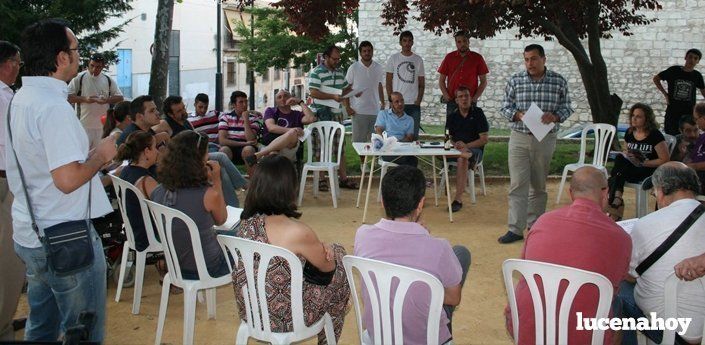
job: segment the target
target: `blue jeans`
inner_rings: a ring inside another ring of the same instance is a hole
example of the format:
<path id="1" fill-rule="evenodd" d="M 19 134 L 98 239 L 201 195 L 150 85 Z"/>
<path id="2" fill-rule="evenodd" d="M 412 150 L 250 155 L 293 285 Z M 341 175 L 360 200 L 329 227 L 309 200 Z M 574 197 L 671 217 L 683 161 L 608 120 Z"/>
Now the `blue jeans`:
<path id="1" fill-rule="evenodd" d="M 460 285 L 463 286 L 465 282 L 471 261 L 471 254 L 469 250 L 464 246 L 456 245 L 452 248 L 462 268 L 462 275 Z M 449 322 L 448 326 L 451 334 L 452 334 L 452 315 L 455 309 L 455 306 L 443 305 L 443 308 L 448 318 Z"/>
<path id="2" fill-rule="evenodd" d="M 419 105 L 411 104 L 406 104 L 404 107 L 404 112 L 408 115 L 413 118 L 414 122 L 414 140 L 418 140 L 418 136 L 420 124 L 420 116 L 421 114 Z"/>
<path id="3" fill-rule="evenodd" d="M 67 329 L 76 325 L 80 313 L 84 311 L 90 311 L 95 313 L 95 322 L 90 332 L 90 341 L 97 342 L 102 342 L 104 337 L 106 293 L 106 263 L 101 242 L 94 228 L 90 231 L 93 239 L 94 262 L 91 267 L 81 272 L 66 276 L 57 276 L 49 271 L 45 252 L 43 247 L 33 248 L 27 248 L 14 243 L 14 249 L 26 266 L 26 275 L 28 283 L 27 298 L 30 310 L 25 329 L 25 340 L 42 342 L 56 341 Z"/>
<path id="4" fill-rule="evenodd" d="M 235 192 L 235 188 L 241 188 L 245 186 L 247 182 L 237 168 L 227 156 L 225 153 L 219 152 L 212 152 L 208 154 L 210 159 L 218 162 L 221 167 L 221 179 L 224 199 L 227 205 L 235 207 L 239 207 L 239 201 Z"/>
<path id="5" fill-rule="evenodd" d="M 628 318 L 633 318 L 637 319 L 641 317 L 646 317 L 642 310 L 636 305 L 634 294 L 634 288 L 636 284 L 625 281 L 621 281 L 618 293 L 613 304 L 613 309 L 615 312 L 615 317 Z M 636 331 L 632 330 L 622 330 L 623 337 L 622 342 L 623 345 L 637 345 Z M 656 343 L 660 343 L 662 339 L 662 331 L 654 330 L 649 330 L 647 331 L 640 331 L 643 333 L 650 339 Z M 683 343 L 682 339 L 676 333 L 676 344 L 681 344 Z"/>

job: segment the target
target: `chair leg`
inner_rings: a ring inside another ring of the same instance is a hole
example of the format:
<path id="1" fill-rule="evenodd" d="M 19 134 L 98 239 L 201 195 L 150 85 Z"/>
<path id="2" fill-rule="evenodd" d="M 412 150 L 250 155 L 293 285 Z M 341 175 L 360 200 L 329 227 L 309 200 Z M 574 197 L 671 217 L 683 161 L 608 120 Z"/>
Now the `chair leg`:
<path id="1" fill-rule="evenodd" d="M 439 187 L 436 192 L 436 198 L 440 197 L 440 194 L 444 192 L 442 191 L 445 191 L 445 179 L 443 178 L 442 177 L 445 171 L 446 170 L 442 169 L 440 171 L 441 180 L 440 178 L 440 183 Z"/>
<path id="2" fill-rule="evenodd" d="M 167 273 L 164 277 L 161 295 L 159 311 L 158 320 L 158 326 L 155 341 L 155 345 L 160 345 L 164 326 L 169 299 L 169 293 L 171 282 L 170 273 Z"/>
<path id="3" fill-rule="evenodd" d="M 568 167 L 564 167 L 564 168 L 560 185 L 559 186 L 559 187 L 556 200 L 556 204 L 559 204 L 562 193 L 563 190 L 567 179 L 568 169 Z"/>
<path id="4" fill-rule="evenodd" d="M 183 341 L 183 345 L 189 345 L 193 344 L 194 331 L 195 323 L 195 315 L 197 295 L 197 290 L 184 289 L 184 306 Z"/>
<path id="5" fill-rule="evenodd" d="M 377 201 L 380 202 L 381 200 L 381 188 L 382 180 L 387 170 L 387 165 L 385 164 L 381 164 L 380 173 L 380 178 L 378 188 L 378 194 Z"/>
<path id="6" fill-rule="evenodd" d="M 245 322 L 244 320 L 240 320 L 240 325 L 238 329 L 238 331 L 236 335 L 236 345 L 246 345 L 249 337 L 249 328 Z"/>
<path id="7" fill-rule="evenodd" d="M 319 189 L 320 172 L 318 171 L 312 171 L 313 177 L 313 192 L 314 198 L 317 198 L 318 197 Z"/>
<path id="8" fill-rule="evenodd" d="M 146 261 L 146 252 L 136 252 L 135 261 L 136 266 L 134 291 L 133 300 L 132 314 L 139 314 L 144 276 L 145 267 Z"/>
<path id="9" fill-rule="evenodd" d="M 481 166 L 477 167 L 480 179 L 481 186 L 482 188 L 483 196 L 486 196 L 486 191 L 485 178 L 484 169 L 483 165 L 479 165 Z"/>
<path id="10" fill-rule="evenodd" d="M 115 298 L 115 302 L 119 302 L 121 295 L 121 291 L 123 287 L 124 280 L 126 273 L 127 259 L 129 255 L 129 249 L 126 242 L 123 246 L 122 256 L 121 261 L 119 277 L 116 294 Z"/>
<path id="11" fill-rule="evenodd" d="M 324 324 L 324 329 L 326 337 L 327 343 L 330 345 L 335 345 L 336 343 L 335 333 L 333 323 L 331 316 L 327 313 L 324 316 L 325 319 Z"/>
<path id="12" fill-rule="evenodd" d="M 215 319 L 216 317 L 216 290 L 215 288 L 211 288 L 206 290 L 206 299 L 207 311 L 208 319 Z"/>
<path id="13" fill-rule="evenodd" d="M 305 183 L 306 181 L 308 170 L 304 168 L 301 174 L 301 178 L 299 192 L 297 206 L 300 206 L 302 202 L 303 195 L 305 187 Z"/>
<path id="14" fill-rule="evenodd" d="M 330 187 L 330 190 L 333 201 L 333 204 L 334 208 L 337 208 L 337 189 L 336 178 L 334 169 L 329 169 L 328 171 Z"/>
<path id="15" fill-rule="evenodd" d="M 476 204 L 476 200 L 475 179 L 475 170 L 471 168 L 468 172 L 468 177 L 467 175 L 469 186 L 469 190 L 471 198 L 471 202 L 472 204 Z"/>

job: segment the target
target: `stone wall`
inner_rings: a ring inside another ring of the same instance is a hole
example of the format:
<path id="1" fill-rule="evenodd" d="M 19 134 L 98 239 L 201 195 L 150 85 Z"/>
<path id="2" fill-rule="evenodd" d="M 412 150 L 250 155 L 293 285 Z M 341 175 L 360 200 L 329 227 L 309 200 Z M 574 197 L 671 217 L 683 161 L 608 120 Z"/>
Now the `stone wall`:
<path id="1" fill-rule="evenodd" d="M 612 39 L 602 40 L 602 52 L 608 67 L 611 92 L 616 93 L 624 100 L 621 123 L 625 123 L 627 110 L 634 102 L 645 102 L 653 106 L 661 122 L 666 105 L 664 99 L 653 84 L 652 79 L 655 74 L 671 65 L 683 64 L 686 50 L 695 47 L 705 52 L 705 0 L 661 0 L 663 10 L 644 12 L 650 18 L 659 18 L 648 26 L 633 27 L 633 36 L 624 36 L 617 32 Z M 525 45 L 532 43 L 542 44 L 546 51 L 548 67 L 562 74 L 568 80 L 575 113 L 568 121 L 567 127 L 591 120 L 590 110 L 577 66 L 571 54 L 555 41 L 545 41 L 540 38 L 525 38 L 519 41 L 515 37 L 516 31 L 505 31 L 493 38 L 485 40 L 470 39 L 471 49 L 483 55 L 489 67 L 488 86 L 479 103 L 493 127 L 507 127 L 506 121 L 499 116 L 504 87 L 508 77 L 512 74 L 523 69 L 522 53 Z M 435 36 L 432 32 L 423 31 L 422 24 L 410 18 L 407 28 L 414 33 L 415 39 L 413 50 L 424 59 L 426 78 L 426 88 L 422 106 L 422 123 L 442 124 L 445 114 L 445 105 L 438 103 L 439 95 L 437 69 L 446 53 L 456 49 L 451 35 Z M 384 65 L 389 55 L 399 51 L 398 36 L 392 36 L 392 28 L 383 26 L 381 16 L 382 0 L 360 0 L 359 23 L 360 40 L 370 40 L 375 48 L 375 59 Z M 701 63 L 696 69 L 704 70 Z M 698 94 L 698 99 L 702 100 L 702 95 Z"/>

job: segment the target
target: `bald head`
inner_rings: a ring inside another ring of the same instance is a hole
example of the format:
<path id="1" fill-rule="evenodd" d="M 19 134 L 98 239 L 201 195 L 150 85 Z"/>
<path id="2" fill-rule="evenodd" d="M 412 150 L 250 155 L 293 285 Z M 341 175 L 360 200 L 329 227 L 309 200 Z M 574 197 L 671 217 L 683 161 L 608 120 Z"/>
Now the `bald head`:
<path id="1" fill-rule="evenodd" d="M 608 185 L 604 173 L 600 170 L 591 166 L 584 166 L 575 171 L 571 179 L 570 188 L 571 195 L 573 199 L 580 197 L 589 199 L 601 204 L 602 204 L 603 195 Z"/>

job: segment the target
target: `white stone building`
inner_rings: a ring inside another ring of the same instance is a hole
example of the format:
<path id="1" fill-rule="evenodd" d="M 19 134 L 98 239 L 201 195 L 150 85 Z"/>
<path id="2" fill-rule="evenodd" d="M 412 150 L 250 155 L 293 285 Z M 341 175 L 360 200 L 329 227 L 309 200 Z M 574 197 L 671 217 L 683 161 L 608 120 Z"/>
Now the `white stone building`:
<path id="1" fill-rule="evenodd" d="M 617 93 L 624 101 L 621 122 L 626 122 L 626 111 L 634 102 L 644 102 L 652 105 L 661 121 L 666 106 L 665 101 L 652 82 L 652 76 L 671 65 L 683 64 L 686 49 L 695 48 L 705 51 L 705 0 L 665 0 L 660 2 L 664 8 L 659 11 L 644 12 L 647 16 L 659 20 L 647 26 L 635 26 L 632 31 L 634 35 L 627 37 L 615 32 L 612 39 L 602 41 L 602 52 L 609 70 L 611 93 Z M 568 80 L 575 113 L 569 120 L 567 125 L 591 120 L 589 107 L 576 63 L 568 51 L 555 41 L 545 41 L 541 38 L 515 39 L 515 31 L 505 31 L 493 38 L 484 40 L 470 39 L 470 47 L 484 56 L 489 68 L 488 86 L 482 97 L 479 105 L 484 109 L 492 127 L 506 127 L 507 123 L 499 114 L 505 83 L 510 75 L 523 69 L 523 47 L 534 42 L 543 45 L 546 51 L 548 67 L 564 75 Z M 426 78 L 426 88 L 422 106 L 422 123 L 442 124 L 445 116 L 445 106 L 437 102 L 440 94 L 437 84 L 438 76 L 437 69 L 445 54 L 455 49 L 452 35 L 437 36 L 424 30 L 420 23 L 410 18 L 406 29 L 411 30 L 415 38 L 413 50 L 424 58 Z M 383 64 L 391 54 L 399 51 L 398 36 L 392 36 L 392 28 L 383 26 L 381 16 L 382 0 L 360 0 L 359 21 L 359 40 L 370 40 L 375 48 L 375 59 Z M 705 73 L 705 61 L 695 68 Z M 703 98 L 698 91 L 698 100 Z"/>

